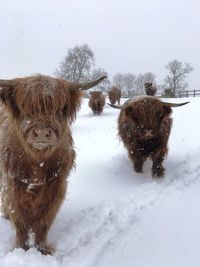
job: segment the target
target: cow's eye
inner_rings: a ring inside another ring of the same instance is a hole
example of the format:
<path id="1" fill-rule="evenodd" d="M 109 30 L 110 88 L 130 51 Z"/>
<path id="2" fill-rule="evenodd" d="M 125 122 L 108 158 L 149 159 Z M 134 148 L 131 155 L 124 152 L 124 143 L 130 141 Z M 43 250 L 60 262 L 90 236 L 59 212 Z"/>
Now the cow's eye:
<path id="1" fill-rule="evenodd" d="M 156 110 L 155 113 L 155 115 L 158 120 L 158 121 L 162 120 L 163 115 L 161 110 Z"/>
<path id="2" fill-rule="evenodd" d="M 67 116 L 67 105 L 65 105 L 62 110 L 62 112 L 63 116 Z"/>

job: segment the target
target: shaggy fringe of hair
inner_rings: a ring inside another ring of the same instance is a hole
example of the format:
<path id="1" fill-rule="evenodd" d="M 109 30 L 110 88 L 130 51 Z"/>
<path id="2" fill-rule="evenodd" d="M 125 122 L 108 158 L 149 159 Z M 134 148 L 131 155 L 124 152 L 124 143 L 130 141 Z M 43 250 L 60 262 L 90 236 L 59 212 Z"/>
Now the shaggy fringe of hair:
<path id="1" fill-rule="evenodd" d="M 76 117 L 76 111 L 80 108 L 82 92 L 77 91 L 71 92 L 67 89 L 70 89 L 67 81 L 56 79 L 45 79 L 44 76 L 36 75 L 38 76 L 29 77 L 25 78 L 18 83 L 16 90 L 16 102 L 19 109 L 26 114 L 31 117 L 45 118 L 48 117 L 55 116 L 58 112 L 63 110 L 67 115 L 68 122 L 72 122 Z"/>

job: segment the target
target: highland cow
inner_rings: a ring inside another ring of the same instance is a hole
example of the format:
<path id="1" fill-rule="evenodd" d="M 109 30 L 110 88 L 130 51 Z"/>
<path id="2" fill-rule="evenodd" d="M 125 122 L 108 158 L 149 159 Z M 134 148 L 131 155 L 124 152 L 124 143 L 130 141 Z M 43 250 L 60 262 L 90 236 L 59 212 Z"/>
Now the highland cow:
<path id="1" fill-rule="evenodd" d="M 29 249 L 29 244 L 28 235 L 31 230 L 35 235 L 35 245 L 39 251 L 44 254 L 50 254 L 54 251 L 46 242 L 48 231 L 53 222 L 66 193 L 67 185 L 67 178 L 75 162 L 75 154 L 70 127 L 71 122 L 75 119 L 77 110 L 79 109 L 81 102 L 82 94 L 81 90 L 86 90 L 98 84 L 105 76 L 93 82 L 85 83 L 74 83 L 59 79 L 53 78 L 46 76 L 38 75 L 25 78 L 18 78 L 11 80 L 0 80 L 0 98 L 3 104 L 3 109 L 0 120 L 1 125 L 0 132 L 0 165 L 1 177 L 0 181 L 1 195 L 1 206 L 4 216 L 10 219 L 14 225 L 16 230 L 16 247 L 20 247 L 26 250 Z"/>
<path id="2" fill-rule="evenodd" d="M 121 109 L 118 120 L 118 132 L 125 146 L 128 151 L 129 156 L 133 163 L 134 169 L 138 173 L 142 172 L 143 164 L 146 159 L 149 158 L 153 161 L 152 170 L 152 177 L 163 177 L 165 169 L 162 164 L 168 150 L 167 145 L 169 137 L 172 124 L 172 119 L 169 117 L 172 111 L 171 107 L 175 107 L 187 104 L 188 102 L 177 104 L 162 102 L 158 99 L 154 97 L 146 96 L 147 97 L 142 97 L 134 98 L 129 100 L 125 102 L 123 106 L 118 106 L 110 105 L 113 107 Z"/>
<path id="3" fill-rule="evenodd" d="M 114 105 L 117 101 L 119 106 L 120 105 L 121 91 L 120 89 L 114 86 L 113 86 L 109 92 L 108 90 L 108 95 L 110 103 L 113 105 Z"/>
<path id="4" fill-rule="evenodd" d="M 104 108 L 105 104 L 105 97 L 101 91 L 94 91 L 93 93 L 92 91 L 90 97 L 89 102 L 89 106 L 94 114 L 100 115 L 102 112 Z"/>
<path id="5" fill-rule="evenodd" d="M 144 84 L 145 88 L 145 91 L 147 95 L 154 96 L 155 95 L 157 90 L 155 86 L 154 87 L 152 83 L 146 83 Z"/>

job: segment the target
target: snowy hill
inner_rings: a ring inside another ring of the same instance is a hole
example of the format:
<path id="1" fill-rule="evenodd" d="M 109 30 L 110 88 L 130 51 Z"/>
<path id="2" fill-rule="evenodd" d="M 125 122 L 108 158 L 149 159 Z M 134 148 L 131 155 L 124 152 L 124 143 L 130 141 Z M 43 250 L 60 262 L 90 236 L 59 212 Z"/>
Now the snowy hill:
<path id="1" fill-rule="evenodd" d="M 76 169 L 72 171 L 69 179 L 68 194 L 49 233 L 49 243 L 55 245 L 56 251 L 53 256 L 42 256 L 34 247 L 26 252 L 19 248 L 11 252 L 15 236 L 14 229 L 8 221 L 0 216 L 0 267 L 9 267 L 121 267 L 200 267 L 199 251 L 200 245 L 200 126 L 199 122 L 200 106 L 200 98 L 191 98 L 188 105 L 173 109 L 173 126 L 169 142 L 169 152 L 164 164 L 166 171 L 164 179 L 156 180 L 151 177 L 151 162 L 145 162 L 144 173 L 138 174 L 134 172 L 126 150 L 117 135 L 117 121 L 119 110 L 106 106 L 102 115 L 94 116 L 88 106 L 88 100 L 84 100 L 83 104 L 76 121 L 72 127 L 77 154 Z M 172 99 L 176 102 L 188 101 L 188 99 Z"/>

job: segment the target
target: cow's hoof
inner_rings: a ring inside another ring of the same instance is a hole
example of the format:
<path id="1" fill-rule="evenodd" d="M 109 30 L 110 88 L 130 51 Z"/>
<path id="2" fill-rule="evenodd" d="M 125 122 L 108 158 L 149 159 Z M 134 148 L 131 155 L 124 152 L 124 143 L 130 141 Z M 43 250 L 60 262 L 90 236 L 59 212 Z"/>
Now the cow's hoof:
<path id="1" fill-rule="evenodd" d="M 44 255 L 52 255 L 54 252 L 55 251 L 53 247 L 46 245 L 42 245 L 44 246 L 37 246 L 37 249 Z"/>
<path id="2" fill-rule="evenodd" d="M 152 176 L 155 178 L 163 178 L 164 176 L 165 169 L 163 167 L 159 167 L 157 166 L 156 168 L 152 168 Z"/>

